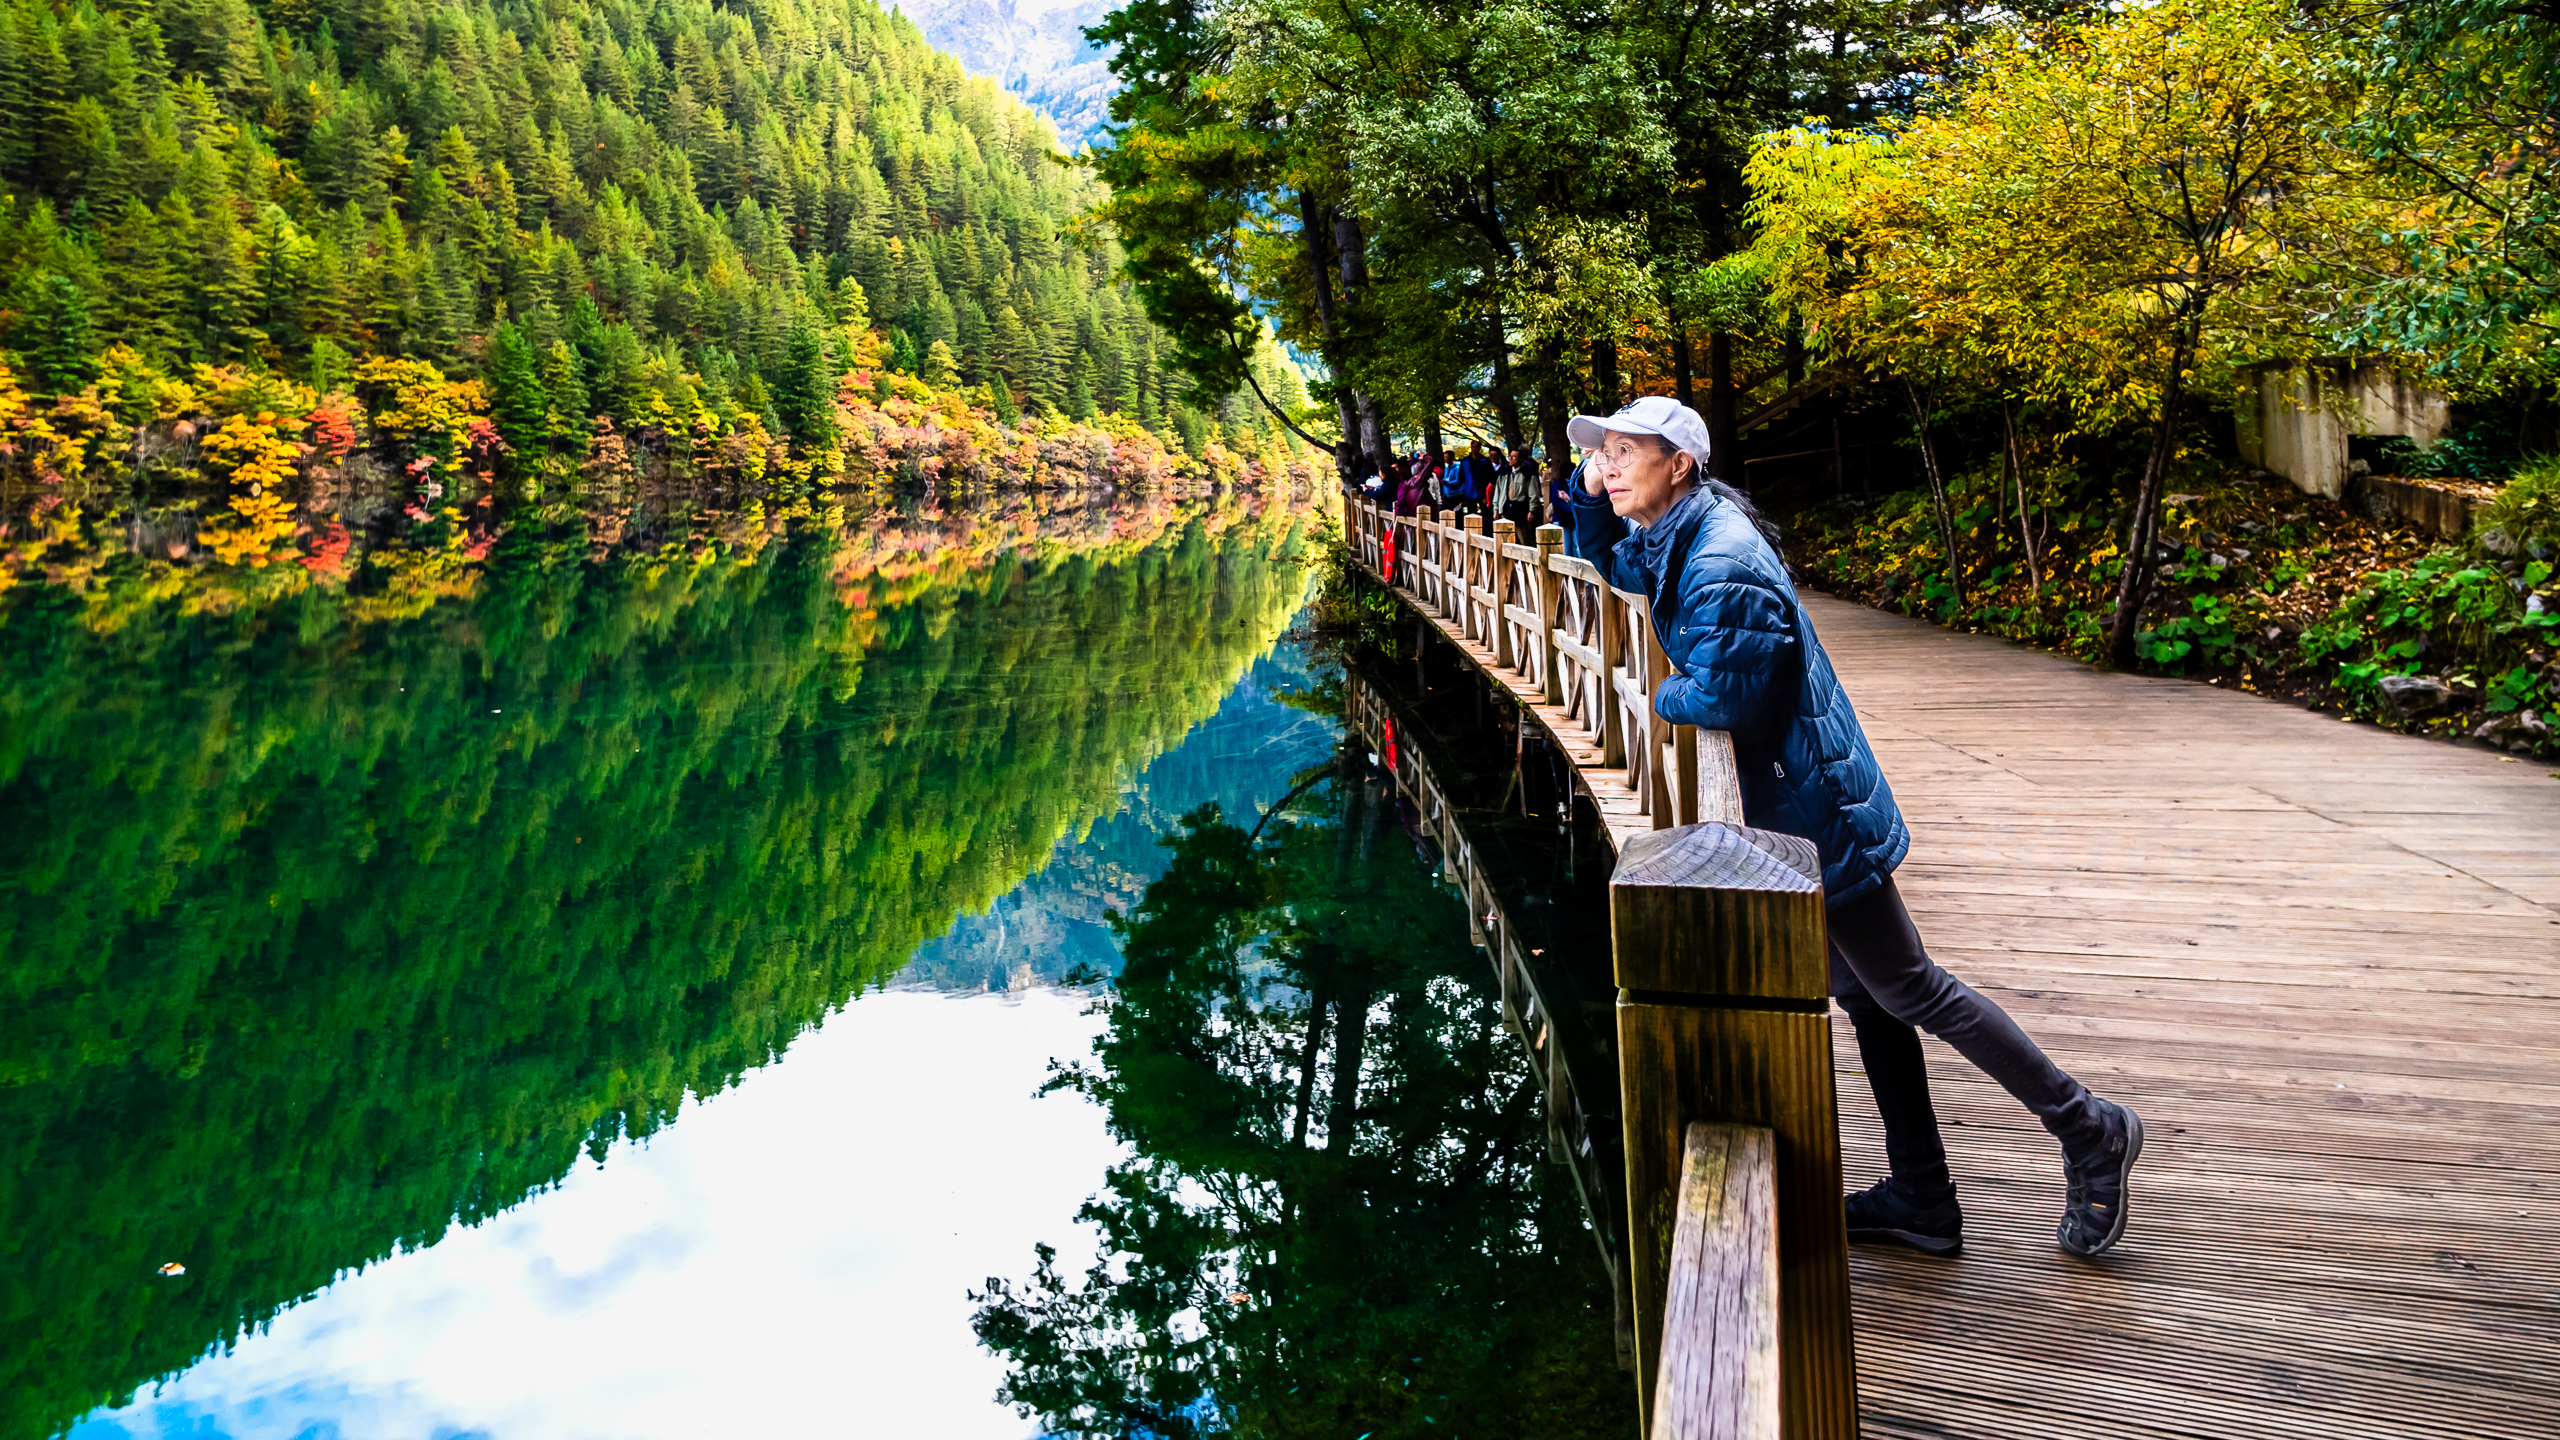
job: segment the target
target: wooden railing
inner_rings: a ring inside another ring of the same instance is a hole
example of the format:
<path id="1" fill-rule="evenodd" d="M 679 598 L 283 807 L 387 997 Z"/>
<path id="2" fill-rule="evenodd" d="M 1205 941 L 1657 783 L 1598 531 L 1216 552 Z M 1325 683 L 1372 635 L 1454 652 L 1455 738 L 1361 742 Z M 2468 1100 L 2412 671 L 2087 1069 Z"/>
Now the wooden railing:
<path id="1" fill-rule="evenodd" d="M 1434 510 L 1402 518 L 1371 502 L 1356 499 L 1347 506 L 1353 547 L 1371 574 L 1384 577 L 1391 547 L 1395 560 L 1394 587 L 1425 613 L 1445 621 L 1455 637 L 1490 652 L 1490 663 L 1516 691 L 1524 684 L 1564 715 L 1557 737 L 1571 752 L 1597 755 L 1586 769 L 1612 772 L 1605 801 L 1623 795 L 1652 828 L 1742 818 L 1739 785 L 1727 735 L 1663 721 L 1654 711 L 1653 696 L 1673 669 L 1653 631 L 1646 596 L 1613 587 L 1593 563 L 1564 553 L 1564 531 L 1555 525 L 1540 527 L 1533 544 L 1519 544 L 1510 521 L 1496 521 L 1488 534 L 1480 517 L 1444 521 Z"/>
<path id="2" fill-rule="evenodd" d="M 1808 841 L 1745 827 L 1730 737 L 1661 721 L 1652 700 L 1670 671 L 1643 596 L 1614 588 L 1593 564 L 1562 553 L 1562 530 L 1549 525 L 1523 546 L 1508 522 L 1449 524 L 1431 512 L 1403 518 L 1356 498 L 1348 507 L 1350 543 L 1363 569 L 1432 620 L 1494 682 L 1507 689 L 1574 763 L 1578 787 L 1599 807 L 1620 853 L 1610 886 L 1629 1293 L 1640 1409 L 1653 1439 L 1852 1440 L 1857 1424 L 1820 864 Z"/>

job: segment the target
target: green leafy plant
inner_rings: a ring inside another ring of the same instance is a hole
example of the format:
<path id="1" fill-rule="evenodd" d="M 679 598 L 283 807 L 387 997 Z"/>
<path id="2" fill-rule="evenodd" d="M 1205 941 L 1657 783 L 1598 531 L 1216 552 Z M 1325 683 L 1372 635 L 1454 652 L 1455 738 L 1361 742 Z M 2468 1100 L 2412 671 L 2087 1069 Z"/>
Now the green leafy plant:
<path id="1" fill-rule="evenodd" d="M 2541 689 L 2529 667 L 2519 666 L 2496 678 L 2489 687 L 2483 706 L 2492 714 L 2501 714 L 2513 712 L 2536 699 Z"/>
<path id="2" fill-rule="evenodd" d="M 2513 583 L 2499 568 L 2474 562 L 2464 551 L 2449 547 L 2436 550 L 2409 567 L 2375 572 L 2361 590 L 2340 605 L 2325 622 L 2305 629 L 2298 646 L 2302 660 L 2314 666 L 2338 662 L 2332 685 L 2358 704 L 2377 700 L 2379 679 L 2387 675 L 2417 673 L 2430 658 L 2442 669 L 2499 674 L 2486 701 L 2491 714 L 2516 709 L 2534 693 L 2531 669 L 2521 664 L 2525 648 L 2548 637 L 2553 617 L 2528 607 L 2522 595 L 2550 575 L 2548 564 L 2536 564 L 2530 581 L 2519 576 Z"/>
<path id="3" fill-rule="evenodd" d="M 2219 595 L 2202 594 L 2189 597 L 2190 613 L 2169 618 L 2140 635 L 2142 657 L 2175 673 L 2184 673 L 2191 658 L 2207 669 L 2228 669 L 2237 657 L 2241 640 L 2232 603 Z"/>
<path id="4" fill-rule="evenodd" d="M 2518 469 L 2498 495 L 2474 515 L 2470 537 L 2474 545 L 2490 553 L 2532 553 L 2537 560 L 2548 560 L 2560 547 L 2560 456 L 2544 456 Z"/>

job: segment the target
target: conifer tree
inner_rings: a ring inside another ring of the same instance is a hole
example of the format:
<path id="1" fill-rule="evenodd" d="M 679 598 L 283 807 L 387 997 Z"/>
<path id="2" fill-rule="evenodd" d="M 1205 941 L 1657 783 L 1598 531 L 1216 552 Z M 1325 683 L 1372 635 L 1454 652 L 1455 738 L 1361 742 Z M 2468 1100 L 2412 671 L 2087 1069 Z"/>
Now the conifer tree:
<path id="1" fill-rule="evenodd" d="M 1094 419 L 1097 412 L 1091 379 L 1092 366 L 1088 358 L 1076 364 L 1073 370 L 1064 407 L 1070 418 L 1080 421 L 1088 421 Z"/>
<path id="2" fill-rule="evenodd" d="M 826 347 L 816 330 L 804 323 L 793 331 L 788 340 L 787 354 L 772 385 L 773 408 L 785 430 L 802 450 L 824 447 L 834 440 L 833 376 Z M 949 349 L 937 340 L 935 345 L 947 367 Z"/>
<path id="3" fill-rule="evenodd" d="M 486 372 L 492 416 L 508 443 L 523 453 L 544 449 L 550 441 L 553 421 L 551 398 L 543 383 L 541 358 L 518 325 L 509 322 L 498 327 L 490 336 Z"/>
<path id="4" fill-rule="evenodd" d="M 929 348 L 924 360 L 920 377 L 927 384 L 937 389 L 948 388 L 959 383 L 960 375 L 951 344 L 936 339 Z"/>

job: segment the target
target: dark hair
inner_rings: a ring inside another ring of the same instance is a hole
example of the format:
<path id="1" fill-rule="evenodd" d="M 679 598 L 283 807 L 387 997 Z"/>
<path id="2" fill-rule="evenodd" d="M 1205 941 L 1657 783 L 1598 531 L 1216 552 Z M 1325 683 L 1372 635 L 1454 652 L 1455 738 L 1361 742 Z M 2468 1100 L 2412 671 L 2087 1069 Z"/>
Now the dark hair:
<path id="1" fill-rule="evenodd" d="M 1750 498 L 1734 486 L 1705 474 L 1702 465 L 1695 472 L 1695 482 L 1726 503 L 1734 507 L 1762 536 L 1775 549 L 1779 545 L 1780 533 L 1774 525 L 1762 516 Z M 1682 453 L 1666 436 L 1646 435 L 1665 456 Z"/>

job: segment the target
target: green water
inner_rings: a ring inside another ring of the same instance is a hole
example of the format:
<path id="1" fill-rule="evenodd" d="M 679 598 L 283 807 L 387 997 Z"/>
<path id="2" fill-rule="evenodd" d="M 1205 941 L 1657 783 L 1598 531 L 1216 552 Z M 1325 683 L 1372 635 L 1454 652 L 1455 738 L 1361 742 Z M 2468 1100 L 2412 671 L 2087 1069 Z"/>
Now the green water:
<path id="1" fill-rule="evenodd" d="M 949 514 L 805 504 L 307 508 L 302 534 L 252 565 L 205 564 L 184 511 L 50 505 L 12 516 L 16 585 L 0 598 L 0 1435 L 259 1435 L 659 1433 L 477 1401 L 344 1358 L 351 1331 L 420 1350 L 428 1319 L 367 1317 L 364 1301 L 494 1238 L 595 1203 L 648 1210 L 674 1256 L 718 1208 L 626 1190 L 782 1103 L 795 1062 L 829 1075 L 819 1028 L 879 1016 L 863 1079 L 834 1080 L 782 1139 L 739 1145 L 686 1181 L 772 1189 L 828 1144 L 864 1161 L 808 1225 L 859 1212 L 870 1255 L 940 1226 L 914 1177 L 1009 1126 L 1099 1131 L 1045 1176 L 1092 1201 L 1006 1220 L 1105 1268 L 1062 1281 L 1030 1252 L 927 1288 L 971 1309 L 974 1363 L 1001 1369 L 1004 1411 L 981 1387 L 949 1395 L 952 1434 L 1624 1434 L 1626 1386 L 1610 1362 L 1606 1297 L 1568 1186 L 1538 1165 L 1534 1097 L 1503 1045 L 1461 914 L 1409 845 L 1381 844 L 1377 786 L 1331 742 L 1326 651 L 1283 635 L 1306 594 L 1307 517 L 1282 503 L 1005 501 Z M 1060 999 L 1036 1037 L 1000 1007 L 931 1011 L 959 1035 L 896 1065 L 895 979 L 960 993 L 1075 981 L 1104 1002 L 1083 1021 Z M 650 1382 L 748 1415 L 736 1376 L 671 1345 Z M 461 1330 L 510 1318 L 451 1261 L 438 1304 Z M 723 1304 L 810 1307 L 789 1329 L 891 1294 L 845 1286 Z M 1050 1098 L 961 1092 L 1000 1060 L 1062 1077 Z M 545 1334 L 569 1383 L 575 1315 Z M 826 1413 L 866 1434 L 858 1386 Z M 967 1045 L 1041 1047 L 971 1065 Z M 901 1093 L 903 1073 L 947 1075 L 926 1093 Z M 712 1317 L 663 1315 L 669 1338 Z"/>

